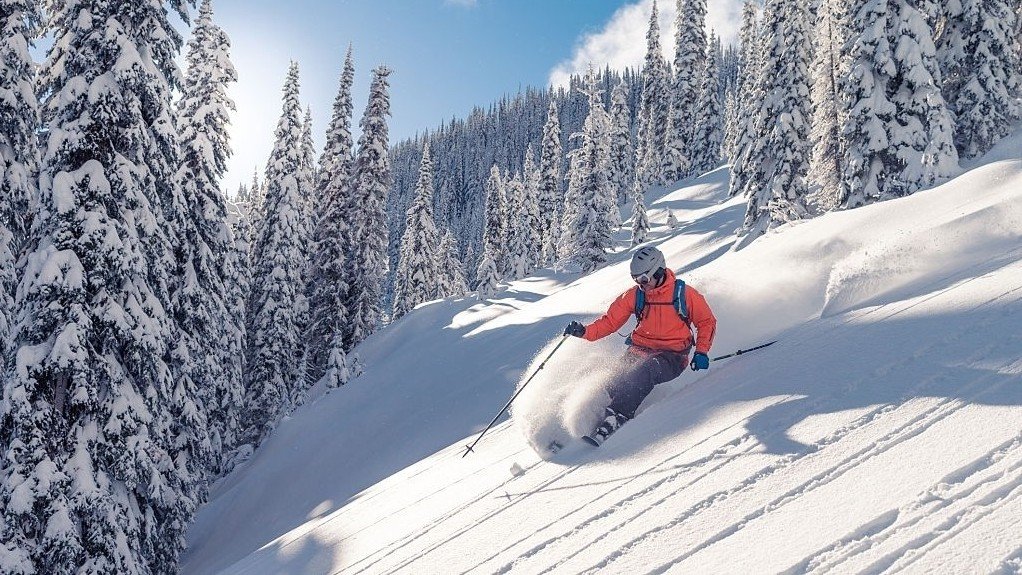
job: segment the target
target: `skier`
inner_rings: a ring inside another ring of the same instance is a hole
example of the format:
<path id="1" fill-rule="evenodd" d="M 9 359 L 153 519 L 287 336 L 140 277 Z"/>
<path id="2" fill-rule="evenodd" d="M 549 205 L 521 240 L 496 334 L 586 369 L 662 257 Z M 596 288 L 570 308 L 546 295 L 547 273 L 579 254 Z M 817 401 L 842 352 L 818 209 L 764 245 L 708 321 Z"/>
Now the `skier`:
<path id="1" fill-rule="evenodd" d="M 566 327 L 564 334 L 595 341 L 619 330 L 633 313 L 637 318 L 637 325 L 625 343 L 629 345 L 621 371 L 611 384 L 609 391 L 611 402 L 605 410 L 605 420 L 590 434 L 582 439 L 598 447 L 607 437 L 635 415 L 635 411 L 656 385 L 674 379 L 683 372 L 694 342 L 696 351 L 690 364 L 692 370 L 709 369 L 708 355 L 715 333 L 716 319 L 703 296 L 693 288 L 675 277 L 674 272 L 666 267 L 663 253 L 655 247 L 645 245 L 634 253 L 630 266 L 631 276 L 638 286 L 623 293 L 613 301 L 605 315 L 588 325 L 573 321 Z"/>

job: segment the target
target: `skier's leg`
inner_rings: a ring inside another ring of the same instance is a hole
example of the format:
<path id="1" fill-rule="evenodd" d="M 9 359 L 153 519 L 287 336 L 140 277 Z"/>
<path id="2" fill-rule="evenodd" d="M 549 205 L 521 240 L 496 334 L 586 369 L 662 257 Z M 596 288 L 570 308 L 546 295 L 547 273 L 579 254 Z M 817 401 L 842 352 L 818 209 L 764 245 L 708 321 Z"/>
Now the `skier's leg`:
<path id="1" fill-rule="evenodd" d="M 608 391 L 611 397 L 611 404 L 607 407 L 604 421 L 599 424 L 595 430 L 582 439 L 594 446 L 598 446 L 611 434 L 625 422 L 633 417 L 637 408 L 657 384 L 673 379 L 682 373 L 687 363 L 687 352 L 656 351 L 648 352 L 632 348 L 625 360 L 626 368 L 613 380 Z"/>
<path id="2" fill-rule="evenodd" d="M 687 352 L 656 351 L 638 359 L 639 360 L 615 379 L 608 390 L 611 400 L 609 408 L 629 419 L 634 418 L 635 411 L 656 385 L 674 379 L 682 373 L 686 364 Z"/>

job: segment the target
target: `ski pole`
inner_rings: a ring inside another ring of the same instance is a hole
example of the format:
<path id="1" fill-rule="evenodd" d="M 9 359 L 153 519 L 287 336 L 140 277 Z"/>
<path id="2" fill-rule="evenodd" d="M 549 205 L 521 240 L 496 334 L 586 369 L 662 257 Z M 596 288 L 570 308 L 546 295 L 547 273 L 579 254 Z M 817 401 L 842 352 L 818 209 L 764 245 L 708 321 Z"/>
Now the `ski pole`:
<path id="1" fill-rule="evenodd" d="M 716 361 L 740 355 L 767 347 L 777 342 L 779 340 L 775 340 L 768 343 L 763 344 L 758 346 L 743 350 L 739 350 L 733 353 L 713 358 L 712 361 Z"/>
<path id="2" fill-rule="evenodd" d="M 471 445 L 466 446 L 466 450 L 462 457 L 465 457 L 468 453 L 473 452 L 473 448 L 483 436 L 494 424 L 501 415 L 509 408 L 512 403 L 528 384 L 543 368 L 547 362 L 568 338 L 565 334 L 561 340 L 540 364 L 537 369 L 514 394 L 480 434 Z"/>

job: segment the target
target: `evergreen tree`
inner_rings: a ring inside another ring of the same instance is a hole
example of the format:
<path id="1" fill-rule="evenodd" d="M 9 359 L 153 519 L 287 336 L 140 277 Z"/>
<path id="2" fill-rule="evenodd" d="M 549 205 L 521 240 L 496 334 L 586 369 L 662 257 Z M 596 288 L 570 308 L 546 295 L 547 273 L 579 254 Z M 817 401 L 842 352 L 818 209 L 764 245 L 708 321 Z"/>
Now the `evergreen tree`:
<path id="1" fill-rule="evenodd" d="M 721 149 L 720 154 L 723 159 L 728 162 L 733 162 L 737 151 L 740 125 L 739 109 L 740 105 L 737 98 L 737 89 L 730 88 L 725 92 L 724 103 L 724 131 L 721 143 Z"/>
<path id="2" fill-rule="evenodd" d="M 954 142 L 962 157 L 974 157 L 989 150 L 998 140 L 1010 133 L 1021 112 L 1018 100 L 1022 69 L 1016 44 L 1021 40 L 1016 36 L 1016 14 L 1007 0 L 954 0 L 943 4 L 943 33 L 939 35 L 936 48 L 943 79 L 943 94 L 956 121 Z"/>
<path id="3" fill-rule="evenodd" d="M 180 77 L 174 61 L 183 41 L 168 20 L 168 11 L 183 9 L 180 3 L 79 2 L 50 4 L 49 21 L 54 38 L 37 82 L 46 99 L 41 118 L 48 134 L 40 166 L 38 209 L 27 246 L 24 273 L 18 292 L 18 321 L 4 382 L 0 435 L 3 450 L 0 507 L 5 570 L 40 573 L 174 573 L 194 505 L 171 456 L 169 410 L 173 392 L 169 360 L 177 328 L 164 310 L 172 309 L 168 289 L 174 259 L 168 246 L 176 239 L 181 200 L 172 175 L 179 159 L 170 99 L 173 79 Z M 5 49 L 25 55 L 16 36 L 5 36 Z M 12 11 L 4 15 L 5 34 L 9 34 Z M 34 19 L 31 7 L 16 17 Z M 13 136 L 5 115 L 5 137 Z"/>
<path id="4" fill-rule="evenodd" d="M 750 199 L 742 232 L 750 241 L 769 228 L 806 216 L 805 199 L 807 192 L 806 176 L 810 157 L 809 134 L 809 55 L 811 51 L 808 7 L 800 0 L 768 0 L 764 12 L 766 48 L 762 78 L 762 88 L 766 95 L 758 115 L 756 132 L 758 136 L 747 158 L 746 168 L 750 174 L 744 194 Z"/>
<path id="5" fill-rule="evenodd" d="M 692 171 L 696 176 L 719 167 L 721 160 L 720 152 L 723 138 L 722 130 L 723 126 L 722 107 L 719 74 L 720 65 L 719 58 L 720 51 L 717 38 L 711 37 L 704 64 L 703 77 L 696 108 L 692 111 L 696 114 L 695 131 L 690 144 Z"/>
<path id="6" fill-rule="evenodd" d="M 275 141 L 265 174 L 266 204 L 253 252 L 253 272 L 249 313 L 248 345 L 244 423 L 248 442 L 256 446 L 294 406 L 292 402 L 304 392 L 295 359 L 304 355 L 302 338 L 303 280 L 304 257 L 307 252 L 303 182 L 303 152 L 302 145 L 303 121 L 299 98 L 299 74 L 297 64 L 292 62 L 284 85 L 282 113 L 275 132 Z"/>
<path id="7" fill-rule="evenodd" d="M 527 201 L 525 187 L 520 174 L 516 172 L 505 186 L 508 208 L 508 234 L 506 244 L 508 267 L 507 277 L 513 280 L 522 278 L 528 275 L 532 270 L 530 248 L 531 250 L 531 221 L 526 205 Z"/>
<path id="8" fill-rule="evenodd" d="M 502 223 L 500 208 L 503 195 L 497 185 L 488 184 L 486 188 L 484 235 L 482 242 L 483 251 L 477 267 L 474 288 L 480 300 L 490 297 L 496 290 L 500 277 L 496 261 L 495 254 L 502 250 L 500 239 L 503 234 L 501 227 Z M 491 181 L 499 182 L 500 176 L 498 168 L 494 165 L 491 169 Z"/>
<path id="9" fill-rule="evenodd" d="M 39 156 L 35 134 L 39 121 L 39 108 L 34 89 L 35 66 L 28 50 L 36 36 L 41 15 L 37 3 L 25 0 L 6 0 L 0 3 L 0 62 L 0 89 L 7 97 L 0 99 L 0 358 L 10 357 L 7 342 L 15 316 L 15 296 L 18 277 L 16 271 L 18 258 L 26 239 L 30 225 L 30 214 L 35 202 Z"/>
<path id="10" fill-rule="evenodd" d="M 389 267 L 387 251 L 388 245 L 388 232 L 385 207 L 391 179 L 391 171 L 388 152 L 389 132 L 386 117 L 390 115 L 389 89 L 388 77 L 392 71 L 382 66 L 374 70 L 367 107 L 360 123 L 362 131 L 355 163 L 353 198 L 353 237 L 351 288 L 348 308 L 351 318 L 352 329 L 349 340 L 354 347 L 375 331 L 382 319 L 383 286 Z"/>
<path id="11" fill-rule="evenodd" d="M 666 223 L 669 229 L 675 229 L 678 227 L 679 223 L 677 219 L 672 210 L 668 210 L 668 215 Z"/>
<path id="12" fill-rule="evenodd" d="M 633 198 L 632 230 L 631 247 L 637 246 L 645 242 L 649 232 L 650 224 L 646 210 L 644 197 L 641 185 L 636 181 L 632 188 Z"/>
<path id="13" fill-rule="evenodd" d="M 543 129 L 540 163 L 539 211 L 540 215 L 539 229 L 542 247 L 541 263 L 545 265 L 556 259 L 557 241 L 560 234 L 559 221 L 560 186 L 563 157 L 557 106 L 555 100 L 551 97 L 546 122 Z"/>
<path id="14" fill-rule="evenodd" d="M 674 181 L 687 177 L 694 168 L 693 157 L 696 145 L 694 121 L 702 111 L 698 108 L 701 87 L 705 80 L 707 41 L 704 28 L 706 15 L 706 0 L 677 0 L 676 23 L 676 48 L 674 64 L 674 81 L 671 89 L 670 128 L 665 143 L 666 148 L 663 160 L 662 173 L 665 181 Z"/>
<path id="15" fill-rule="evenodd" d="M 323 383 L 327 389 L 332 389 L 343 385 L 349 381 L 351 377 L 351 372 L 344 349 L 343 333 L 337 333 L 332 339 L 329 351 L 327 363 L 327 368 L 322 378 Z"/>
<path id="16" fill-rule="evenodd" d="M 488 249 L 493 263 L 497 270 L 498 278 L 503 277 L 507 235 L 506 226 L 506 197 L 504 189 L 503 179 L 497 166 L 493 165 L 490 171 L 490 175 L 485 185 L 486 195 L 485 207 L 484 250 Z"/>
<path id="17" fill-rule="evenodd" d="M 746 0 L 743 6 L 739 37 L 741 45 L 741 56 L 739 66 L 739 84 L 737 98 L 739 103 L 737 135 L 737 140 L 731 160 L 732 165 L 729 194 L 733 196 L 746 191 L 752 170 L 746 166 L 750 154 L 758 136 L 756 132 L 757 115 L 760 110 L 764 96 L 761 86 L 761 78 L 763 65 L 760 47 L 757 2 L 753 0 Z"/>
<path id="18" fill-rule="evenodd" d="M 310 310 L 306 339 L 313 378 L 329 369 L 330 349 L 337 334 L 344 334 L 348 323 L 347 294 L 352 271 L 349 265 L 351 249 L 353 245 L 349 218 L 353 211 L 351 181 L 353 166 L 351 125 L 353 110 L 351 90 L 354 78 L 352 50 L 349 45 L 343 68 L 330 122 L 326 132 L 325 143 L 320 159 L 316 190 L 320 211 L 314 219 L 313 251 L 311 259 L 307 291 Z"/>
<path id="19" fill-rule="evenodd" d="M 571 255 L 581 265 L 583 272 L 591 272 L 606 262 L 606 250 L 611 246 L 611 233 L 614 223 L 610 212 L 618 210 L 610 180 L 610 119 L 603 106 L 601 91 L 596 84 L 594 75 L 590 74 L 587 88 L 590 110 L 583 128 L 577 163 L 581 173 L 579 187 L 577 217 Z"/>
<path id="20" fill-rule="evenodd" d="M 820 3 L 817 13 L 815 34 L 816 46 L 812 71 L 812 92 L 813 118 L 810 136 L 813 146 L 808 178 L 815 191 L 809 199 L 817 211 L 827 211 L 836 208 L 846 193 L 843 189 L 844 157 L 844 144 L 840 132 L 846 113 L 842 105 L 839 79 L 848 73 L 844 47 L 848 38 L 847 16 L 843 2 L 828 0 Z"/>
<path id="21" fill-rule="evenodd" d="M 316 199 L 316 186 L 318 178 L 315 156 L 315 149 L 312 134 L 312 118 L 311 109 L 307 106 L 302 126 L 302 137 L 301 144 L 302 158 L 301 179 L 300 188 L 304 194 L 306 218 L 305 216 L 306 237 L 312 238 L 315 229 L 314 203 Z"/>
<path id="22" fill-rule="evenodd" d="M 626 203 L 629 186 L 635 181 L 634 162 L 635 151 L 631 135 L 631 113 L 627 98 L 627 85 L 623 82 L 619 82 L 614 88 L 611 98 L 611 157 L 610 164 L 612 186 L 615 191 L 617 205 L 622 205 Z"/>
<path id="23" fill-rule="evenodd" d="M 490 245 L 484 243 L 484 250 L 480 260 L 476 274 L 476 282 L 474 290 L 477 292 L 477 298 L 480 300 L 489 298 L 496 292 L 499 281 L 499 275 L 495 264 Z"/>
<path id="24" fill-rule="evenodd" d="M 567 190 L 565 194 L 560 225 L 561 232 L 558 242 L 558 257 L 562 260 L 572 259 L 576 255 L 577 246 L 576 235 L 579 229 L 580 210 L 582 209 L 582 182 L 587 172 L 586 159 L 581 146 L 572 150 L 567 154 L 568 166 L 566 177 L 568 181 Z M 572 139 L 579 139 L 583 135 L 579 132 L 572 135 Z"/>
<path id="25" fill-rule="evenodd" d="M 0 504 L 0 556 L 5 557 L 0 563 L 11 573 L 28 573 L 34 571 L 35 536 L 43 525 L 33 503 L 21 506 L 11 500 L 16 490 L 30 492 L 36 501 L 46 501 L 61 495 L 35 488 L 38 480 L 26 464 L 40 459 L 42 414 L 33 414 L 29 403 L 19 400 L 13 394 L 22 386 L 18 381 L 3 378 L 3 367 L 12 353 L 8 341 L 16 319 L 17 261 L 28 235 L 30 210 L 35 204 L 39 157 L 35 135 L 39 121 L 39 110 L 34 91 L 34 64 L 28 50 L 36 36 L 41 14 L 36 2 L 7 1 L 0 3 L 0 90 L 9 96 L 0 100 L 0 357 L 5 359 L 0 366 Z M 51 459 L 43 465 L 53 465 Z"/>
<path id="26" fill-rule="evenodd" d="M 939 89 L 941 81 L 931 31 L 921 13 L 905 0 L 858 0 L 850 5 L 852 27 L 850 33 L 849 73 L 842 79 L 841 90 L 848 102 L 848 114 L 840 131 L 847 145 L 844 189 L 849 195 L 840 202 L 845 206 L 854 207 L 877 200 L 906 195 L 951 174 L 957 167 L 957 156 L 952 140 L 951 118 Z"/>
<path id="27" fill-rule="evenodd" d="M 186 210 L 183 237 L 176 252 L 178 276 L 186 280 L 174 293 L 174 313 L 181 330 L 182 341 L 177 351 L 184 354 L 175 397 L 197 399 L 207 411 L 199 414 L 187 401 L 178 403 L 174 415 L 182 433 L 190 437 L 183 445 L 207 472 L 219 473 L 223 449 L 233 445 L 238 427 L 238 409 L 242 394 L 239 359 L 245 351 L 238 346 L 243 340 L 244 320 L 228 299 L 228 282 L 238 273 L 230 267 L 237 263 L 231 256 L 235 242 L 227 218 L 226 199 L 219 189 L 231 154 L 228 129 L 234 104 L 227 94 L 228 85 L 238 79 L 229 55 L 230 42 L 225 32 L 214 23 L 211 0 L 203 0 L 187 52 L 188 69 L 177 110 L 182 156 L 182 162 L 178 174 Z M 194 481 L 201 484 L 204 478 L 196 477 Z"/>
<path id="28" fill-rule="evenodd" d="M 451 230 L 447 229 L 443 236 L 440 247 L 437 251 L 438 267 L 440 271 L 440 281 L 438 285 L 436 297 L 441 298 L 464 295 L 467 290 L 467 283 L 463 267 L 458 256 L 457 242 Z"/>
<path id="29" fill-rule="evenodd" d="M 647 35 L 647 48 L 643 73 L 643 84 L 638 123 L 638 137 L 635 168 L 638 180 L 646 185 L 659 183 L 663 180 L 661 170 L 663 159 L 670 104 L 667 88 L 669 80 L 669 73 L 661 51 L 657 4 L 654 0 Z"/>
<path id="30" fill-rule="evenodd" d="M 436 296 L 438 289 L 437 285 L 442 271 L 438 266 L 437 252 L 440 240 L 433 213 L 434 179 L 428 140 L 424 146 L 414 202 L 407 211 L 406 224 L 400 247 L 400 258 L 395 277 L 394 311 L 392 316 L 395 320 L 410 312 L 416 305 L 432 299 Z"/>
<path id="31" fill-rule="evenodd" d="M 250 187 L 250 195 L 251 199 L 247 211 L 252 228 L 254 241 L 254 234 L 259 227 L 262 220 L 265 204 L 266 191 L 264 183 L 259 181 L 258 168 L 253 168 L 253 174 L 252 183 Z"/>
<path id="32" fill-rule="evenodd" d="M 522 216 L 519 222 L 527 255 L 526 267 L 526 276 L 542 264 L 542 245 L 540 235 L 540 213 L 539 204 L 540 172 L 534 160 L 533 148 L 530 144 L 526 152 L 523 173 L 523 209 Z"/>
<path id="33" fill-rule="evenodd" d="M 216 416 L 221 436 L 223 455 L 218 472 L 220 476 L 226 475 L 233 468 L 236 456 L 235 451 L 242 443 L 244 434 L 242 420 L 245 401 L 245 375 L 247 371 L 246 355 L 248 347 L 247 320 L 248 316 L 247 309 L 251 294 L 251 257 L 253 232 L 250 219 L 238 206 L 228 204 L 228 221 L 231 226 L 234 241 L 227 256 L 225 277 L 226 305 L 238 327 L 228 348 L 236 351 L 234 356 L 226 366 L 228 381 L 239 382 L 237 386 L 229 388 L 233 395 L 223 399 L 233 404 L 225 411 L 226 417 Z"/>

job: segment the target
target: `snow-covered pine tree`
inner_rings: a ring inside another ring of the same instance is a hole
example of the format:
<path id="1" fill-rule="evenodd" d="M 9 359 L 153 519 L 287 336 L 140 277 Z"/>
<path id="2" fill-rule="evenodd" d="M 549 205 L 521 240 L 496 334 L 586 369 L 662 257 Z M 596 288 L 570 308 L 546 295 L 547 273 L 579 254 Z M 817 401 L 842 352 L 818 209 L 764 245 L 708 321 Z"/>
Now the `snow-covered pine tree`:
<path id="1" fill-rule="evenodd" d="M 943 31 L 937 39 L 937 54 L 943 79 L 943 94 L 955 119 L 955 144 L 962 157 L 970 158 L 986 152 L 1000 139 L 1010 133 L 1021 112 L 1018 100 L 1022 69 L 1016 44 L 1020 39 L 1014 36 L 1017 31 L 1014 8 L 1008 0 L 955 0 L 943 3 Z"/>
<path id="2" fill-rule="evenodd" d="M 662 179 L 661 169 L 665 147 L 665 140 L 669 116 L 670 99 L 668 90 L 669 72 L 661 51 L 657 4 L 654 0 L 647 35 L 647 47 L 643 72 L 643 84 L 638 122 L 636 157 L 636 177 L 645 185 L 661 183 Z"/>
<path id="3" fill-rule="evenodd" d="M 845 189 L 849 195 L 840 202 L 847 207 L 854 207 L 882 199 L 906 195 L 952 174 L 957 166 L 957 154 L 954 147 L 950 114 L 940 92 L 940 78 L 931 31 L 921 13 L 906 0 L 857 0 L 849 5 L 851 27 L 850 32 L 849 73 L 842 78 L 841 90 L 848 103 L 848 114 L 840 132 L 846 143 Z"/>
<path id="4" fill-rule="evenodd" d="M 302 312 L 305 305 L 303 296 L 305 257 L 307 250 L 303 185 L 302 112 L 299 100 L 299 73 L 297 64 L 292 61 L 284 84 L 282 113 L 275 132 L 275 143 L 268 162 L 265 179 L 266 199 L 264 215 L 253 251 L 253 268 L 249 317 L 245 407 L 243 421 L 247 442 L 256 446 L 294 406 L 292 402 L 304 392 L 304 382 L 299 382 L 296 360 L 304 355 Z"/>
<path id="5" fill-rule="evenodd" d="M 721 145 L 720 156 L 727 162 L 733 162 L 737 148 L 738 143 L 739 123 L 739 104 L 737 98 L 737 88 L 728 88 L 725 93 L 724 100 L 724 130 Z"/>
<path id="6" fill-rule="evenodd" d="M 542 247 L 541 264 L 546 265 L 551 263 L 556 259 L 557 243 L 560 234 L 559 223 L 561 196 L 561 175 L 563 156 L 557 105 L 554 98 L 550 98 L 546 122 L 543 129 L 540 163 L 540 173 L 539 204 L 540 221 L 539 226 Z"/>
<path id="7" fill-rule="evenodd" d="M 678 227 L 679 223 L 676 217 L 673 213 L 673 211 L 669 209 L 667 218 L 666 223 L 669 229 L 675 229 Z"/>
<path id="8" fill-rule="evenodd" d="M 477 292 L 477 298 L 480 300 L 490 298 L 496 291 L 500 278 L 491 252 L 491 248 L 488 244 L 484 244 L 483 255 L 482 253 L 476 273 L 476 282 L 473 290 Z"/>
<path id="9" fill-rule="evenodd" d="M 502 278 L 512 278 L 516 262 L 516 256 L 511 251 L 509 247 L 517 232 L 518 223 L 516 217 L 520 210 L 520 200 L 519 196 L 521 191 L 518 187 L 512 188 L 512 175 L 506 168 L 498 173 L 502 202 L 501 220 L 502 238 L 501 244 L 503 249 L 500 255 L 499 268 Z"/>
<path id="10" fill-rule="evenodd" d="M 581 185 L 582 179 L 585 173 L 584 157 L 579 146 L 566 153 L 567 167 L 565 175 L 567 182 L 567 189 L 565 193 L 561 211 L 562 215 L 559 222 L 560 234 L 557 242 L 558 248 L 558 259 L 563 260 L 571 258 L 575 247 L 575 235 L 577 228 L 580 205 Z M 571 139 L 576 139 L 582 135 L 577 132 L 572 135 Z"/>
<path id="11" fill-rule="evenodd" d="M 500 241 L 502 234 L 502 222 L 500 208 L 502 201 L 502 194 L 499 186 L 488 184 L 486 188 L 484 234 L 482 242 L 483 252 L 479 260 L 476 272 L 476 279 L 473 287 L 479 300 L 485 299 L 495 293 L 500 276 L 495 259 L 495 252 L 499 253 L 503 248 Z M 495 178 L 498 183 L 500 176 L 498 168 L 494 165 L 491 169 L 491 181 Z"/>
<path id="12" fill-rule="evenodd" d="M 451 230 L 447 229 L 443 235 L 440 246 L 436 253 L 440 275 L 436 296 L 438 298 L 444 298 L 454 296 L 462 296 L 468 291 L 464 268 L 458 256 L 457 240 Z"/>
<path id="13" fill-rule="evenodd" d="M 251 200 L 251 194 L 248 187 L 245 183 L 240 183 L 238 190 L 237 190 L 233 201 L 237 203 L 241 203 L 248 204 Z"/>
<path id="14" fill-rule="evenodd" d="M 186 279 L 173 294 L 175 319 L 181 327 L 181 351 L 188 353 L 180 371 L 176 398 L 196 397 L 206 412 L 194 415 L 186 403 L 176 405 L 175 419 L 182 433 L 189 436 L 191 456 L 206 459 L 198 462 L 207 473 L 219 474 L 224 449 L 232 447 L 243 391 L 239 361 L 245 350 L 238 347 L 244 339 L 244 319 L 229 299 L 228 283 L 238 274 L 232 268 L 237 262 L 230 256 L 235 247 L 233 232 L 228 225 L 226 199 L 220 190 L 220 181 L 226 171 L 231 152 L 229 142 L 230 112 L 236 108 L 226 92 L 230 83 L 238 80 L 229 55 L 230 41 L 225 32 L 213 22 L 212 0 L 203 0 L 187 51 L 188 68 L 177 109 L 182 161 L 177 176 L 182 190 L 185 210 L 184 235 L 176 250 L 179 277 Z M 200 487 L 204 476 L 195 478 Z M 188 425 L 180 425 L 190 418 L 194 420 Z"/>
<path id="15" fill-rule="evenodd" d="M 194 505 L 169 454 L 172 384 L 168 359 L 176 338 L 168 289 L 173 260 L 168 246 L 176 239 L 181 201 L 172 176 L 178 160 L 171 101 L 172 81 L 181 75 L 173 61 L 183 42 L 168 20 L 169 10 L 183 11 L 181 3 L 84 1 L 50 4 L 49 23 L 54 39 L 37 80 L 42 94 L 47 95 L 41 117 L 48 134 L 40 166 L 38 208 L 27 247 L 24 272 L 18 292 L 18 327 L 12 341 L 14 351 L 5 371 L 0 434 L 3 450 L 0 506 L 5 571 L 43 573 L 174 573 Z"/>
<path id="16" fill-rule="evenodd" d="M 341 386 L 348 382 L 351 376 L 347 358 L 344 349 L 344 341 L 343 333 L 339 332 L 332 338 L 328 353 L 327 368 L 322 376 L 322 380 L 326 389 L 331 389 Z"/>
<path id="17" fill-rule="evenodd" d="M 745 168 L 749 174 L 744 193 L 749 199 L 745 220 L 740 234 L 747 238 L 744 242 L 751 241 L 768 229 L 806 216 L 805 199 L 808 189 L 806 178 L 810 158 L 809 127 L 810 113 L 809 106 L 810 86 L 809 61 L 811 50 L 808 7 L 800 0 L 768 0 L 764 8 L 765 52 L 761 84 L 766 96 L 759 112 L 756 130 L 758 137 L 747 156 Z"/>
<path id="18" fill-rule="evenodd" d="M 674 75 L 670 99 L 670 130 L 667 134 L 661 171 L 665 181 L 675 181 L 688 176 L 694 168 L 695 126 L 699 112 L 698 104 L 702 85 L 705 81 L 707 42 L 705 31 L 706 0 L 677 0 L 676 19 L 676 47 L 673 71 Z"/>
<path id="19" fill-rule="evenodd" d="M 18 279 L 18 258 L 28 234 L 30 212 L 35 206 L 39 155 L 35 133 L 39 123 L 39 109 L 34 90 L 34 65 L 28 49 L 36 37 L 41 14 L 38 2 L 10 0 L 0 3 L 0 91 L 9 96 L 0 100 L 0 357 L 5 360 L 0 366 L 0 420 L 0 556 L 4 557 L 0 564 L 11 573 L 33 572 L 35 535 L 44 524 L 32 502 L 14 501 L 15 492 L 19 490 L 43 502 L 60 495 L 33 490 L 36 479 L 26 474 L 38 470 L 25 466 L 41 456 L 43 430 L 39 426 L 47 414 L 33 414 L 29 404 L 12 395 L 23 385 L 18 381 L 3 376 L 5 365 L 12 354 L 8 342 L 17 314 L 15 301 Z"/>
<path id="20" fill-rule="evenodd" d="M 31 211 L 35 204 L 39 155 L 36 136 L 39 122 L 39 108 L 34 89 L 35 65 L 29 52 L 37 32 L 41 16 L 38 2 L 23 0 L 5 0 L 0 3 L 0 90 L 7 96 L 0 100 L 0 358 L 10 357 L 7 342 L 15 315 L 15 296 L 18 279 L 17 261 L 30 227 Z"/>
<path id="21" fill-rule="evenodd" d="M 507 223 L 507 216 L 506 197 L 503 178 L 497 165 L 491 166 L 490 175 L 485 184 L 485 191 L 486 195 L 485 206 L 484 250 L 488 248 L 493 263 L 496 267 L 499 278 L 504 276 L 505 262 L 508 258 L 506 253 Z"/>
<path id="22" fill-rule="evenodd" d="M 531 143 L 527 148 L 523 170 L 523 211 L 521 220 L 522 234 L 527 236 L 524 240 L 528 254 L 527 259 L 527 275 L 541 265 L 542 251 L 542 245 L 540 235 L 540 219 L 539 198 L 540 176 L 539 168 L 535 161 Z"/>
<path id="23" fill-rule="evenodd" d="M 723 132 L 723 120 L 719 73 L 720 68 L 719 55 L 719 39 L 711 34 L 704 66 L 702 81 L 697 104 L 693 111 L 696 117 L 694 134 L 690 143 L 692 173 L 698 175 L 717 168 L 721 161 L 720 151 L 722 146 Z"/>
<path id="24" fill-rule="evenodd" d="M 253 236 L 252 241 L 254 242 L 255 238 L 255 234 L 260 225 L 265 205 L 265 195 L 266 197 L 265 183 L 259 180 L 258 168 L 254 168 L 253 173 L 252 182 L 250 186 L 250 202 L 247 208 L 248 219 L 252 226 Z"/>
<path id="25" fill-rule="evenodd" d="M 810 135 L 813 147 L 808 176 L 813 191 L 810 195 L 808 207 L 816 211 L 828 211 L 836 208 L 847 193 L 843 190 L 844 158 L 844 145 L 840 132 L 846 112 L 843 106 L 839 83 L 841 78 L 848 73 L 845 46 L 848 38 L 847 15 L 844 1 L 827 0 L 820 2 L 817 11 L 815 30 L 815 51 L 812 72 L 812 93 L 813 117 Z"/>
<path id="26" fill-rule="evenodd" d="M 631 134 L 631 112 L 628 102 L 627 87 L 624 82 L 619 82 L 615 87 L 611 96 L 611 152 L 611 182 L 615 192 L 617 205 L 623 205 L 627 202 L 630 186 L 634 183 L 635 177 L 634 163 L 635 151 Z"/>
<path id="27" fill-rule="evenodd" d="M 227 366 L 229 380 L 240 382 L 236 391 L 239 396 L 228 399 L 235 404 L 230 408 L 230 417 L 224 418 L 220 428 L 223 451 L 219 472 L 221 476 L 231 471 L 235 457 L 233 453 L 243 440 L 242 416 L 244 408 L 245 382 L 245 374 L 247 370 L 246 355 L 248 347 L 247 320 L 248 316 L 247 308 L 251 293 L 251 257 L 253 232 L 250 218 L 236 205 L 228 204 L 228 221 L 231 226 L 234 240 L 227 257 L 225 280 L 226 300 L 229 313 L 234 317 L 239 328 L 234 335 L 236 339 L 229 344 L 231 348 L 237 350 L 236 355 Z"/>
<path id="28" fill-rule="evenodd" d="M 391 178 L 389 155 L 389 132 L 386 117 L 390 115 L 389 88 L 388 78 L 392 70 L 382 66 L 374 69 L 367 106 L 360 123 L 362 131 L 356 156 L 353 188 L 352 241 L 352 258 L 353 270 L 348 308 L 351 319 L 350 343 L 353 347 L 373 333 L 383 319 L 383 287 L 388 274 L 388 232 L 385 209 Z"/>
<path id="29" fill-rule="evenodd" d="M 439 269 L 437 253 L 440 239 L 433 213 L 434 179 L 428 138 L 424 145 L 415 196 L 412 204 L 407 210 L 405 230 L 401 241 L 399 261 L 394 280 L 395 287 L 393 319 L 397 319 L 408 313 L 417 305 L 434 298 L 438 290 L 438 282 L 443 271 Z"/>
<path id="30" fill-rule="evenodd" d="M 526 201 L 527 201 L 525 187 L 520 173 L 516 172 L 505 184 L 505 193 L 507 198 L 508 228 L 508 233 L 506 246 L 508 267 L 507 277 L 512 280 L 520 279 L 532 272 L 531 257 L 531 224 Z"/>
<path id="31" fill-rule="evenodd" d="M 311 108 L 307 106 L 303 122 L 302 133 L 302 171 L 303 181 L 301 188 L 305 195 L 306 203 L 307 220 L 306 225 L 308 238 L 313 236 L 315 225 L 314 204 L 317 198 L 316 190 L 318 179 L 318 172 L 315 155 L 315 147 L 312 135 L 312 128 L 313 122 Z"/>
<path id="32" fill-rule="evenodd" d="M 606 262 L 606 251 L 611 245 L 611 232 L 614 224 L 610 211 L 618 212 L 610 179 L 610 119 L 603 105 L 602 94 L 595 81 L 595 77 L 590 72 L 587 83 L 587 94 L 589 98 L 589 113 L 583 128 L 577 166 L 580 170 L 577 216 L 572 241 L 571 257 L 579 263 L 584 273 L 591 272 Z"/>
<path id="33" fill-rule="evenodd" d="M 746 166 L 747 160 L 758 137 L 756 133 L 757 115 L 761 109 L 764 93 L 761 87 L 761 77 L 763 65 L 759 25 L 757 21 L 758 13 L 758 3 L 754 0 L 747 0 L 743 5 L 739 37 L 741 48 L 741 55 L 739 67 L 737 100 L 739 105 L 736 134 L 737 140 L 732 155 L 729 195 L 734 196 L 745 191 L 752 173 Z"/>
<path id="34" fill-rule="evenodd" d="M 639 245 L 645 242 L 649 232 L 650 224 L 646 210 L 645 200 L 641 185 L 637 181 L 633 184 L 632 193 L 633 201 L 632 224 L 632 234 L 631 243 L 632 247 Z"/>
<path id="35" fill-rule="evenodd" d="M 310 375 L 314 378 L 329 369 L 330 349 L 337 334 L 345 334 L 348 322 L 347 293 L 352 270 L 349 265 L 352 242 L 349 217 L 353 210 L 351 180 L 354 162 L 351 128 L 353 109 L 351 90 L 354 78 L 353 49 L 349 46 L 340 78 L 338 91 L 333 104 L 332 116 L 326 132 L 324 149 L 320 158 L 316 194 L 320 210 L 314 221 L 313 245 L 307 290 L 309 305 L 309 320 L 306 338 L 310 368 Z"/>

